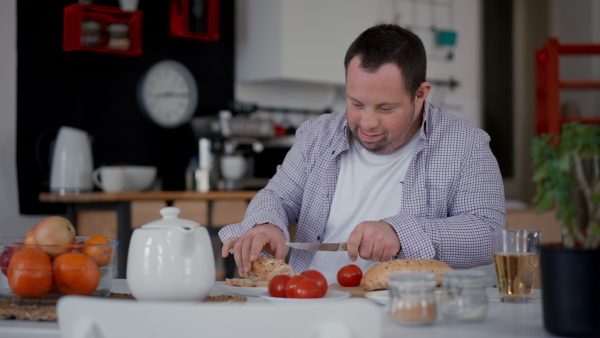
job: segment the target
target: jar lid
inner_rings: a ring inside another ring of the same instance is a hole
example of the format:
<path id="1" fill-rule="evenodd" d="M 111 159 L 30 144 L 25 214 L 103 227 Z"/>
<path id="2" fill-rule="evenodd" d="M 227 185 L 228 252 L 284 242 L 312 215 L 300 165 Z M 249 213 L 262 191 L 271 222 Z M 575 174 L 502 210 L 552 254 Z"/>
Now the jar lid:
<path id="1" fill-rule="evenodd" d="M 487 275 L 484 271 L 480 270 L 451 270 L 447 271 L 444 271 L 442 277 L 442 287 L 448 287 L 450 286 L 455 287 L 485 287 L 488 281 Z"/>
<path id="2" fill-rule="evenodd" d="M 99 30 L 101 26 L 101 25 L 99 22 L 91 20 L 86 20 L 82 22 L 82 28 L 84 29 L 95 30 Z"/>
<path id="3" fill-rule="evenodd" d="M 127 24 L 121 23 L 115 23 L 108 25 L 107 28 L 106 28 L 109 33 L 126 33 L 129 31 L 129 27 Z"/>
<path id="4" fill-rule="evenodd" d="M 433 273 L 398 273 L 390 275 L 388 283 L 390 287 L 395 287 L 403 289 L 412 289 L 435 288 L 437 285 L 437 281 Z"/>
<path id="5" fill-rule="evenodd" d="M 142 226 L 142 228 L 158 228 L 181 227 L 196 227 L 201 225 L 194 221 L 186 219 L 178 218 L 178 216 L 181 210 L 176 207 L 165 207 L 160 210 L 160 214 L 164 217 L 163 218 L 148 223 Z"/>

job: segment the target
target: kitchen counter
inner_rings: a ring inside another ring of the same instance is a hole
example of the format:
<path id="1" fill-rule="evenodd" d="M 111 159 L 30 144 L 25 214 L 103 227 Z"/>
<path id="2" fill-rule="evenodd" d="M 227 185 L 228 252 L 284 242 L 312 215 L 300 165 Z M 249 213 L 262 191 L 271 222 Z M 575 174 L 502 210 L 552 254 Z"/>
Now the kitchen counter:
<path id="1" fill-rule="evenodd" d="M 502 303 L 498 301 L 498 288 L 488 288 L 487 292 L 490 299 L 490 306 L 487 319 L 480 323 L 456 323 L 448 322 L 438 316 L 433 325 L 429 326 L 408 326 L 397 324 L 391 321 L 385 311 L 385 306 L 379 306 L 381 313 L 381 337 L 411 337 L 415 338 L 442 337 L 488 337 L 492 338 L 509 337 L 553 337 L 543 329 L 541 290 L 536 289 L 534 295 L 534 302 L 526 304 L 516 304 Z M 40 322 L 33 322 L 10 320 L 2 320 L 0 324 L 0 337 L 29 337 L 33 338 L 44 337 L 60 337 L 58 323 Z M 126 280 L 114 280 L 112 288 L 114 292 L 129 293 Z M 267 303 L 264 299 L 256 297 L 248 297 L 246 304 L 231 304 L 232 307 L 242 307 L 256 304 Z M 223 281 L 215 283 L 211 291 L 210 295 L 231 294 L 222 285 Z M 188 323 L 190 330 L 190 336 L 200 334 L 194 329 L 202 324 L 202 320 L 197 323 Z M 213 320 L 226 322 L 231 319 L 216 318 Z M 247 337 L 264 336 L 261 332 Z M 360 302 L 373 303 L 367 299 L 359 299 Z M 223 323 L 223 330 L 227 330 L 227 325 Z M 277 308 L 282 305 L 272 305 Z"/>
<path id="2" fill-rule="evenodd" d="M 132 203 L 147 201 L 161 201 L 163 206 L 170 206 L 179 201 L 205 201 L 208 205 L 206 209 L 206 222 L 198 222 L 208 227 L 210 234 L 215 235 L 218 229 L 214 227 L 212 208 L 213 203 L 219 201 L 226 201 L 243 200 L 247 204 L 259 191 L 213 191 L 205 193 L 190 191 L 157 191 L 113 193 L 97 192 L 84 192 L 76 194 L 61 195 L 57 193 L 40 192 L 39 201 L 46 203 L 67 203 L 67 218 L 69 218 L 80 233 L 79 215 L 84 212 L 95 211 L 111 211 L 116 212 L 116 235 L 106 237 L 116 237 L 120 242 L 117 260 L 117 277 L 126 278 L 126 268 L 129 243 L 134 227 L 132 223 Z M 160 206 L 153 210 L 150 220 L 161 218 L 158 213 Z M 226 262 L 227 275 L 231 275 L 231 271 L 234 267 L 234 263 Z"/>
<path id="3" fill-rule="evenodd" d="M 178 200 L 204 200 L 209 201 L 229 199 L 243 199 L 250 200 L 256 195 L 257 191 L 213 191 L 205 193 L 201 193 L 192 191 L 149 191 L 145 192 L 128 192 L 116 193 L 94 192 L 85 192 L 74 194 L 61 195 L 57 193 L 40 193 L 39 200 L 46 203 L 67 203 L 71 204 L 90 203 L 129 202 L 135 200 L 165 200 L 169 201 Z"/>

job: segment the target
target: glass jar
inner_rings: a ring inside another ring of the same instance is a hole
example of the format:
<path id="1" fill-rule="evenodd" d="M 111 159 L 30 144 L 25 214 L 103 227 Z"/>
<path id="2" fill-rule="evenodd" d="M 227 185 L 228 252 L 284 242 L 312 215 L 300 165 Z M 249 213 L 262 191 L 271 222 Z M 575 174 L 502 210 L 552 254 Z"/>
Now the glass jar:
<path id="1" fill-rule="evenodd" d="M 486 290 L 487 277 L 484 271 L 480 270 L 454 270 L 450 271 L 444 271 L 442 278 L 442 294 L 440 300 L 440 312 L 444 318 L 451 321 L 472 322 L 479 322 L 484 320 L 487 316 L 489 305 L 488 296 Z"/>
<path id="2" fill-rule="evenodd" d="M 108 25 L 107 30 L 109 34 L 109 40 L 106 48 L 117 51 L 125 51 L 129 50 L 131 44 L 131 40 L 128 36 L 129 30 L 129 25 L 122 23 L 115 23 Z"/>
<path id="3" fill-rule="evenodd" d="M 390 276 L 388 286 L 390 297 L 387 306 L 387 311 L 391 319 L 396 322 L 401 324 L 424 325 L 433 323 L 437 316 L 437 307 L 435 295 L 435 289 L 437 284 L 435 275 L 430 273 L 398 273 Z"/>
<path id="4" fill-rule="evenodd" d="M 101 25 L 100 23 L 92 20 L 86 20 L 82 22 L 81 39 L 81 44 L 84 46 L 90 46 L 99 45 L 101 40 L 101 35 L 100 31 Z"/>

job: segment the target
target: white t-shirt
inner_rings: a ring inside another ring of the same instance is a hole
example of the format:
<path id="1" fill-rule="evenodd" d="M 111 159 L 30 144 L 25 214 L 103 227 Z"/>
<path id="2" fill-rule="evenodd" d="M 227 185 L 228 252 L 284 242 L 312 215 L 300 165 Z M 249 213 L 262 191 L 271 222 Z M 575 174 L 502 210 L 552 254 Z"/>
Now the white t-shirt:
<path id="1" fill-rule="evenodd" d="M 391 153 L 382 155 L 373 153 L 364 148 L 357 140 L 353 138 L 348 151 L 341 155 L 341 166 L 323 240 L 324 243 L 347 242 L 349 236 L 356 226 L 363 221 L 378 221 L 387 217 L 399 214 L 401 209 L 402 185 L 410 163 L 413 151 L 418 141 L 418 132 L 407 144 Z M 310 269 L 318 270 L 324 274 L 329 284 L 337 282 L 337 271 L 342 267 L 349 264 L 355 264 L 361 268 L 363 273 L 378 262 L 362 260 L 359 256 L 356 262 L 352 262 L 348 257 L 347 252 L 330 252 L 318 251 L 311 262 Z"/>

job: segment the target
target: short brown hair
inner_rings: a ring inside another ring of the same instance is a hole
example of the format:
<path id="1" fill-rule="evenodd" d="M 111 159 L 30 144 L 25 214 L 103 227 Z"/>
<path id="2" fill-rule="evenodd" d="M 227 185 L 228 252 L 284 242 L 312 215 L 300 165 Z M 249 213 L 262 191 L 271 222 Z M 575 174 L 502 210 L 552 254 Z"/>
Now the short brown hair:
<path id="1" fill-rule="evenodd" d="M 375 71 L 384 64 L 389 63 L 395 64 L 401 71 L 403 76 L 406 89 L 414 100 L 416 92 L 422 83 L 426 81 L 426 76 L 427 60 L 424 46 L 420 38 L 412 32 L 397 25 L 391 24 L 378 24 L 364 31 L 351 45 L 347 51 L 344 61 L 345 69 L 347 73 L 349 63 L 354 57 L 359 56 L 361 60 L 361 67 L 369 71 Z"/>

